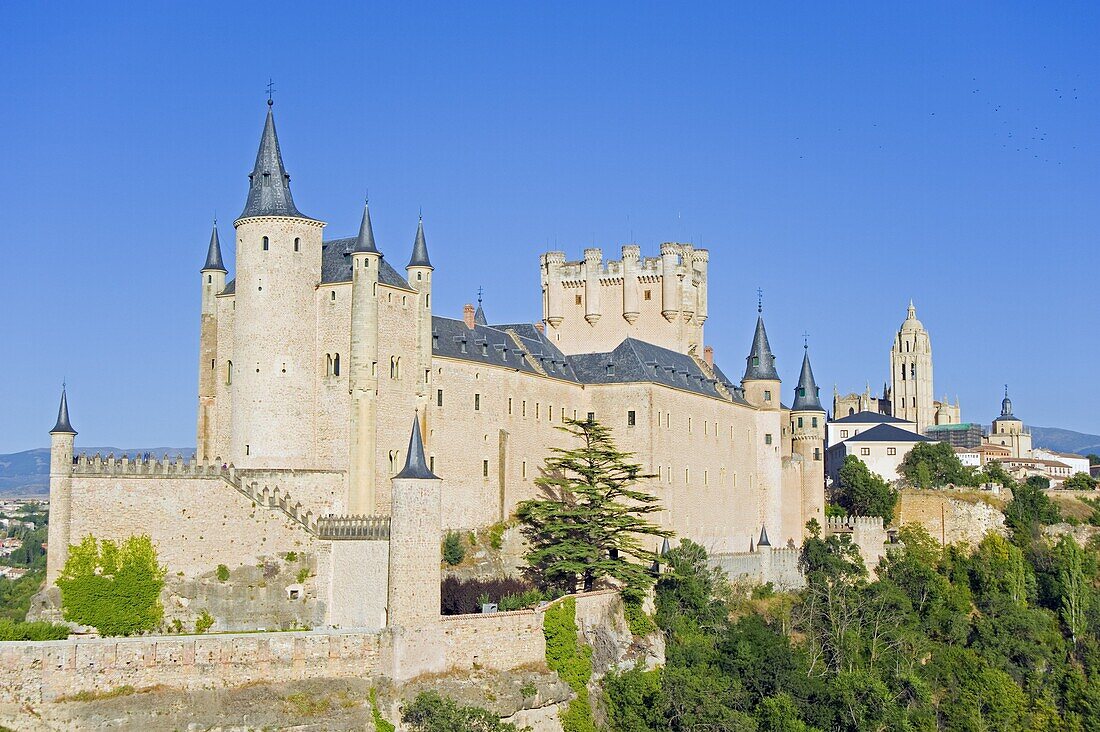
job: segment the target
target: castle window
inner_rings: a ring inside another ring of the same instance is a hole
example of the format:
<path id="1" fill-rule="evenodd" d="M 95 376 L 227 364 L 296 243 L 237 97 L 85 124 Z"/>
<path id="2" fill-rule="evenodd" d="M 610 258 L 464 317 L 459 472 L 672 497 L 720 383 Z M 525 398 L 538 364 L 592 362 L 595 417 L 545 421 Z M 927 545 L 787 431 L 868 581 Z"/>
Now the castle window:
<path id="1" fill-rule="evenodd" d="M 338 377 L 340 374 L 340 354 L 335 354 L 333 358 L 333 375 Z"/>
<path id="2" fill-rule="evenodd" d="M 212 283 L 212 275 L 208 275 L 208 279 L 207 280 L 208 284 L 211 283 Z"/>
<path id="3" fill-rule="evenodd" d="M 650 301 L 651 299 L 651 290 L 645 290 L 644 293 L 644 300 L 646 301 Z"/>
<path id="4" fill-rule="evenodd" d="M 465 339 L 464 339 L 460 341 L 460 353 L 467 353 L 467 343 Z"/>
<path id="5" fill-rule="evenodd" d="M 526 479 L 527 476 L 526 461 L 521 462 L 521 478 Z"/>
<path id="6" fill-rule="evenodd" d="M 771 445 L 773 441 L 771 433 L 766 433 L 765 436 L 765 444 L 767 445 Z"/>
<path id="7" fill-rule="evenodd" d="M 805 388 L 800 386 L 797 390 L 797 394 L 801 397 L 805 397 Z"/>
<path id="8" fill-rule="evenodd" d="M 443 404 L 443 389 L 437 389 L 437 406 L 442 408 Z"/>
<path id="9" fill-rule="evenodd" d="M 269 237 L 265 236 L 264 236 L 262 240 L 262 247 L 263 251 L 268 251 L 269 249 Z"/>
<path id="10" fill-rule="evenodd" d="M 434 472 L 435 466 L 435 458 L 433 454 L 429 459 L 429 467 L 430 471 Z"/>
<path id="11" fill-rule="evenodd" d="M 475 392 L 474 397 L 474 411 L 480 411 L 480 394 Z"/>
<path id="12" fill-rule="evenodd" d="M 535 418 L 537 421 L 540 417 L 541 407 L 540 403 L 536 402 L 535 409 Z"/>
<path id="13" fill-rule="evenodd" d="M 432 345 L 434 349 L 437 349 L 439 345 L 439 335 L 437 334 L 433 334 L 432 337 Z"/>
<path id="14" fill-rule="evenodd" d="M 227 361 L 226 379 L 225 384 L 231 386 L 233 377 L 233 365 L 232 361 Z"/>
<path id="15" fill-rule="evenodd" d="M 869 456 L 870 454 L 870 448 L 864 447 L 860 449 L 860 454 L 863 456 Z"/>
<path id="16" fill-rule="evenodd" d="M 690 434 L 692 430 L 692 417 L 689 416 L 687 420 L 687 430 Z"/>
<path id="17" fill-rule="evenodd" d="M 614 376 L 615 373 L 613 364 L 608 364 L 606 367 L 606 375 L 609 376 Z"/>
<path id="18" fill-rule="evenodd" d="M 685 485 L 690 484 L 690 475 L 689 468 L 685 468 L 684 472 L 685 478 Z"/>
<path id="19" fill-rule="evenodd" d="M 593 412 L 588 412 L 587 415 L 587 421 L 590 422 L 594 422 L 595 420 L 595 413 Z"/>
<path id="20" fill-rule="evenodd" d="M 407 304 L 407 296 L 402 295 L 401 304 L 404 308 Z"/>
<path id="21" fill-rule="evenodd" d="M 548 421 L 551 422 L 553 421 L 553 407 L 552 405 L 548 405 Z"/>
<path id="22" fill-rule="evenodd" d="M 526 416 L 526 400 L 522 400 L 521 403 L 521 416 L 524 417 Z"/>
<path id="23" fill-rule="evenodd" d="M 636 426 L 636 412 L 633 410 L 629 410 L 627 413 L 627 426 L 632 427 Z"/>
<path id="24" fill-rule="evenodd" d="M 336 299 L 336 293 L 333 289 L 333 291 L 330 291 L 330 301 L 335 303 Z"/>
<path id="25" fill-rule="evenodd" d="M 417 272 L 417 279 L 418 281 L 422 280 L 422 274 L 421 272 Z"/>
<path id="26" fill-rule="evenodd" d="M 803 426 L 803 418 L 798 416 L 797 421 L 797 427 L 801 429 Z"/>
<path id="27" fill-rule="evenodd" d="M 425 297 L 425 306 L 426 308 L 430 308 L 430 294 L 426 294 Z"/>
<path id="28" fill-rule="evenodd" d="M 391 356 L 390 367 L 390 379 L 400 379 L 400 357 Z"/>
<path id="29" fill-rule="evenodd" d="M 818 427 L 818 418 L 816 417 L 812 417 L 811 420 L 811 425 L 814 429 Z"/>
<path id="30" fill-rule="evenodd" d="M 904 363 L 901 367 L 901 380 L 906 380 L 906 371 Z"/>
<path id="31" fill-rule="evenodd" d="M 294 251 L 299 253 L 300 249 L 300 238 L 295 237 L 294 242 Z"/>
<path id="32" fill-rule="evenodd" d="M 482 474 L 484 478 L 488 478 L 489 474 L 489 461 L 486 459 L 482 461 Z"/>
<path id="33" fill-rule="evenodd" d="M 488 344 L 486 343 L 482 343 L 481 346 L 481 352 L 483 356 L 487 356 L 488 354 Z"/>
<path id="34" fill-rule="evenodd" d="M 849 410 L 848 414 L 849 416 L 854 415 L 855 411 L 854 408 L 850 407 Z"/>
<path id="35" fill-rule="evenodd" d="M 821 458 L 820 448 L 815 448 L 814 450 L 814 454 L 813 459 L 818 462 Z"/>
<path id="36" fill-rule="evenodd" d="M 910 364 L 910 376 L 911 380 L 916 378 L 916 373 L 915 362 L 914 364 Z"/>
<path id="37" fill-rule="evenodd" d="M 849 430 L 841 430 L 840 433 L 841 438 L 846 438 L 849 436 L 848 431 Z"/>
<path id="38" fill-rule="evenodd" d="M 211 361 L 211 367 L 209 367 L 213 370 L 215 367 L 215 361 L 213 358 Z"/>
<path id="39" fill-rule="evenodd" d="M 769 390 L 765 390 L 764 393 L 764 401 L 766 402 L 770 402 L 772 398 L 771 391 Z"/>
<path id="40" fill-rule="evenodd" d="M 754 356 L 753 358 L 752 356 L 752 364 L 755 368 L 755 366 L 759 366 L 759 357 Z"/>
<path id="41" fill-rule="evenodd" d="M 670 413 L 666 413 L 665 416 L 665 427 L 668 428 L 670 427 Z"/>
<path id="42" fill-rule="evenodd" d="M 245 454 L 248 455 L 250 454 L 250 445 L 246 444 L 245 447 Z"/>
<path id="43" fill-rule="evenodd" d="M 429 383 L 430 379 L 430 369 L 426 369 L 424 372 L 424 382 L 425 384 Z"/>
<path id="44" fill-rule="evenodd" d="M 893 456 L 896 455 L 896 448 L 892 447 L 888 447 L 890 448 L 887 448 L 887 455 Z"/>
<path id="45" fill-rule="evenodd" d="M 396 462 L 397 462 L 397 451 L 389 451 L 388 456 L 389 466 L 389 470 L 392 475 L 397 472 Z"/>
<path id="46" fill-rule="evenodd" d="M 377 362 L 372 362 L 371 367 L 371 376 L 373 377 L 377 377 Z"/>
<path id="47" fill-rule="evenodd" d="M 917 401 L 915 396 L 913 396 L 911 402 L 913 407 L 915 408 L 917 405 L 916 401 Z"/>
<path id="48" fill-rule="evenodd" d="M 577 296 L 576 294 L 575 301 L 576 305 L 581 305 L 582 303 L 582 297 L 579 293 Z"/>
<path id="49" fill-rule="evenodd" d="M 510 396 L 508 399 L 507 413 L 510 415 L 513 413 L 513 400 Z"/>

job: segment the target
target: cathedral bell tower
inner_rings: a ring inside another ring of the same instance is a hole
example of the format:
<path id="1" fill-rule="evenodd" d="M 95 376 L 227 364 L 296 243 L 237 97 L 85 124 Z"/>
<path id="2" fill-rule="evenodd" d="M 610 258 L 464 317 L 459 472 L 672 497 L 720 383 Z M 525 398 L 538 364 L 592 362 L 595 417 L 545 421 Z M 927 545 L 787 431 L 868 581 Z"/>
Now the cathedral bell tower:
<path id="1" fill-rule="evenodd" d="M 927 428 L 935 423 L 935 408 L 933 402 L 933 368 L 930 338 L 921 321 L 917 319 L 913 302 L 909 302 L 906 318 L 897 334 L 891 350 L 891 378 L 892 382 L 891 401 L 893 416 L 913 422 L 917 424 L 918 433 L 923 434 Z"/>

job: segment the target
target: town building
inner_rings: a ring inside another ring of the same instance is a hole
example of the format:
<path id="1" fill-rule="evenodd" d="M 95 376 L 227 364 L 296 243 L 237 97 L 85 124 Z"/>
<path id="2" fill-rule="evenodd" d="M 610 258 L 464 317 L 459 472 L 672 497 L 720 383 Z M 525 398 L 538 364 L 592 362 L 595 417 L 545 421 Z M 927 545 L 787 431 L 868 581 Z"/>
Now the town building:
<path id="1" fill-rule="evenodd" d="M 894 424 L 880 424 L 833 445 L 828 449 L 826 461 L 827 479 L 831 485 L 838 480 L 840 470 L 848 456 L 854 456 L 866 464 L 870 470 L 889 482 L 897 481 L 902 477 L 899 468 L 905 457 L 916 444 L 933 441 L 913 430 L 903 428 Z"/>

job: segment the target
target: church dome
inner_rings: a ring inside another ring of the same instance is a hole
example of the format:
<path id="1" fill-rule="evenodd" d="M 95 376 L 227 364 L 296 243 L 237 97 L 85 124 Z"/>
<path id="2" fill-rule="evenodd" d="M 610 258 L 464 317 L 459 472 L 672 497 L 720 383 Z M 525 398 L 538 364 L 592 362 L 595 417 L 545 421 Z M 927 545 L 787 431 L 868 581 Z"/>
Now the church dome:
<path id="1" fill-rule="evenodd" d="M 900 331 L 920 331 L 924 330 L 923 325 L 916 315 L 915 307 L 911 299 L 907 311 L 907 316 L 901 327 Z"/>

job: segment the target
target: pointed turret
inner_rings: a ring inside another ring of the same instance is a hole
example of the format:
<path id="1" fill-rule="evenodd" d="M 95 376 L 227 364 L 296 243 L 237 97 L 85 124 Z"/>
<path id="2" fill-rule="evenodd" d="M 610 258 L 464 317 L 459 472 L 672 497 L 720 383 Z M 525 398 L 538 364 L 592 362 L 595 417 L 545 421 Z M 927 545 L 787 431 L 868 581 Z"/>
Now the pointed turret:
<path id="1" fill-rule="evenodd" d="M 276 216 L 300 218 L 309 218 L 297 210 L 293 201 L 290 189 L 290 177 L 284 167 L 274 121 L 271 100 L 269 100 L 265 124 L 253 171 L 249 176 L 250 186 L 245 208 L 239 218 L 266 216 Z"/>
<path id="2" fill-rule="evenodd" d="M 411 258 L 407 267 L 423 267 L 432 268 L 428 255 L 423 226 L 422 215 L 419 220 Z"/>
<path id="3" fill-rule="evenodd" d="M 76 435 L 77 433 L 71 426 L 68 410 L 66 390 L 64 386 L 63 387 L 60 404 L 57 419 L 54 427 L 50 430 L 50 434 L 67 434 Z"/>
<path id="4" fill-rule="evenodd" d="M 762 525 L 760 536 L 757 542 L 757 547 L 770 547 L 771 545 L 767 535 L 766 526 Z"/>
<path id="5" fill-rule="evenodd" d="M 365 202 L 361 224 L 353 251 L 355 253 L 371 253 L 376 254 L 380 253 L 376 247 L 369 210 L 369 203 Z"/>
<path id="6" fill-rule="evenodd" d="M 201 271 L 206 271 L 208 270 L 226 272 L 223 262 L 216 218 L 213 224 L 206 261 Z"/>
<path id="7" fill-rule="evenodd" d="M 758 315 L 756 327 L 751 350 L 747 360 L 747 364 L 743 380 L 780 380 L 775 367 L 775 358 L 770 349 L 762 315 Z"/>
<path id="8" fill-rule="evenodd" d="M 398 479 L 417 479 L 438 480 L 438 476 L 432 472 L 425 457 L 419 421 L 419 417 L 414 417 L 411 436 L 407 452 L 407 458 L 403 470 L 394 477 Z"/>
<path id="9" fill-rule="evenodd" d="M 661 548 L 660 552 L 660 556 L 664 556 L 668 554 L 670 550 L 670 543 L 667 537 L 663 539 Z"/>
<path id="10" fill-rule="evenodd" d="M 808 355 L 808 349 L 806 347 L 799 380 L 796 389 L 796 395 L 791 408 L 792 411 L 824 411 L 819 400 L 819 389 L 816 384 Z"/>

